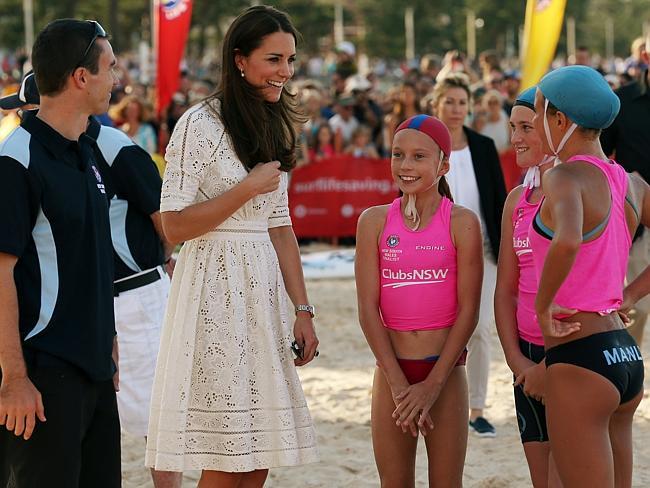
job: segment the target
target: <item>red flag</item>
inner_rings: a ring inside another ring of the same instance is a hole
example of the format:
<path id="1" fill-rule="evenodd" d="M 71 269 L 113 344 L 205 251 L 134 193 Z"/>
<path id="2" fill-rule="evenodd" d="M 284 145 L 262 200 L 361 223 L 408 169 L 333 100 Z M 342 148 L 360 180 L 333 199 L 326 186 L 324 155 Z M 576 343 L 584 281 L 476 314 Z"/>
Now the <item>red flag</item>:
<path id="1" fill-rule="evenodd" d="M 192 8 L 192 0 L 154 0 L 154 38 L 157 63 L 156 89 L 156 109 L 159 114 L 166 108 L 179 85 L 180 66 L 186 43 L 190 25 Z"/>

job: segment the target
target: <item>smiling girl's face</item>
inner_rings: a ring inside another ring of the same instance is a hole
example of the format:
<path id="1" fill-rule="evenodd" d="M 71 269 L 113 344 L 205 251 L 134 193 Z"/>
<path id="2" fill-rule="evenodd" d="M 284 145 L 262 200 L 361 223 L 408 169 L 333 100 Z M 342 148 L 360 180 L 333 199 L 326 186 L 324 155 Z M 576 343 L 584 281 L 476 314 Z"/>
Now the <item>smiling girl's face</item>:
<path id="1" fill-rule="evenodd" d="M 447 159 L 440 163 L 441 152 L 440 147 L 427 135 L 415 129 L 403 129 L 396 133 L 393 140 L 391 159 L 391 169 L 394 180 L 404 194 L 416 194 L 425 192 L 436 186 L 437 180 L 449 171 L 449 164 Z"/>
<path id="2" fill-rule="evenodd" d="M 510 141 L 516 153 L 516 161 L 518 166 L 522 168 L 526 168 L 534 166 L 540 163 L 544 157 L 543 145 L 538 133 L 535 129 L 533 122 L 535 112 L 529 108 L 522 105 L 516 105 L 512 110 L 510 119 L 511 135 Z"/>

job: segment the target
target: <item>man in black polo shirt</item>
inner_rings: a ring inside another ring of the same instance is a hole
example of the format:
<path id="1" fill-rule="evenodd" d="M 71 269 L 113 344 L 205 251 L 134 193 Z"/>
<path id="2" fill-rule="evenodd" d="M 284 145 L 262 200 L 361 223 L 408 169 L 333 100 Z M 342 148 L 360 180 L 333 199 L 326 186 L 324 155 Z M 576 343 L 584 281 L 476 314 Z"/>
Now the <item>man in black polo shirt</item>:
<path id="1" fill-rule="evenodd" d="M 101 125 L 94 117 L 89 117 L 86 133 L 96 142 L 93 146 L 98 167 L 110 205 L 109 210 L 115 269 L 114 296 L 115 323 L 119 348 L 120 390 L 117 397 L 121 428 L 133 435 L 145 437 L 147 433 L 151 393 L 160 338 L 160 334 L 170 283 L 165 267 L 171 276 L 174 264 L 171 254 L 173 248 L 164 237 L 159 211 L 161 186 L 162 182 L 156 166 L 149 154 L 118 129 Z M 22 109 L 24 118 L 34 117 L 34 111 L 24 111 L 28 107 L 37 107 L 41 101 L 33 73 L 28 73 L 23 80 L 18 92 L 0 99 L 0 109 Z M 175 488 L 180 486 L 182 473 L 151 471 L 155 488 Z"/>
<path id="2" fill-rule="evenodd" d="M 88 116 L 106 111 L 113 85 L 115 58 L 103 29 L 96 22 L 65 19 L 52 22 L 36 38 L 32 53 L 35 78 L 41 93 L 41 108 L 36 116 L 26 118 L 0 147 L 0 283 L 0 424 L 7 428 L 0 430 L 0 487 L 11 477 L 15 487 L 120 487 L 120 435 L 115 392 L 116 382 L 115 332 L 112 297 L 113 265 L 106 191 L 94 156 L 92 139 L 85 134 Z"/>
<path id="3" fill-rule="evenodd" d="M 650 73 L 647 68 L 639 79 L 618 89 L 615 93 L 620 97 L 621 105 L 619 113 L 612 125 L 601 134 L 601 141 L 605 154 L 614 155 L 616 161 L 620 164 L 629 172 L 637 172 L 645 181 L 650 183 Z M 627 280 L 630 281 L 637 277 L 646 267 L 650 261 L 650 233 L 646 230 L 635 238 L 628 261 Z M 650 309 L 650 297 L 646 297 L 637 303 L 634 308 L 633 323 L 628 329 L 640 347 L 642 346 L 643 332 Z M 641 59 L 647 66 L 650 61 L 650 36 L 648 36 L 644 45 L 641 50 Z"/>

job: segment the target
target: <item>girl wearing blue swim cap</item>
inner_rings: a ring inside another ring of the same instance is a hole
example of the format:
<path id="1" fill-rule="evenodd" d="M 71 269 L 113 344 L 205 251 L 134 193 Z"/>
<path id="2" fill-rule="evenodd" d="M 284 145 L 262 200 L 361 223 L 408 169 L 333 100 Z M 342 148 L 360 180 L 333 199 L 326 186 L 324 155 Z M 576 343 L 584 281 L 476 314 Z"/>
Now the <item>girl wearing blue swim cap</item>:
<path id="1" fill-rule="evenodd" d="M 534 312 L 534 302 L 537 289 L 537 279 L 528 238 L 528 229 L 533 216 L 542 199 L 541 176 L 552 167 L 552 160 L 544 153 L 542 141 L 533 127 L 535 86 L 523 92 L 515 101 L 510 118 L 511 143 L 516 152 L 516 164 L 527 171 L 524 183 L 513 189 L 506 199 L 501 226 L 501 244 L 499 254 L 495 295 L 495 314 L 497 329 L 506 360 L 515 378 L 514 389 L 515 407 L 521 440 L 528 465 L 533 487 L 560 487 L 559 476 L 551 459 L 545 408 L 543 403 L 545 371 L 543 336 Z"/>
<path id="2" fill-rule="evenodd" d="M 599 142 L 600 130 L 607 127 L 617 115 L 620 102 L 600 74 L 587 66 L 570 66 L 551 72 L 540 81 L 536 95 L 534 123 L 546 151 L 563 163 L 546 172 L 543 178 L 544 198 L 532 222 L 529 237 L 539 281 L 535 310 L 543 333 L 546 352 L 546 411 L 551 448 L 564 488 L 592 486 L 630 487 L 632 483 L 632 418 L 643 395 L 643 362 L 639 348 L 627 331 L 617 312 L 623 302 L 623 287 L 630 245 L 637 226 L 650 224 L 650 188 L 643 180 L 626 174 L 623 168 L 606 157 Z M 554 302 L 576 312 L 570 316 L 554 316 L 550 306 Z"/>

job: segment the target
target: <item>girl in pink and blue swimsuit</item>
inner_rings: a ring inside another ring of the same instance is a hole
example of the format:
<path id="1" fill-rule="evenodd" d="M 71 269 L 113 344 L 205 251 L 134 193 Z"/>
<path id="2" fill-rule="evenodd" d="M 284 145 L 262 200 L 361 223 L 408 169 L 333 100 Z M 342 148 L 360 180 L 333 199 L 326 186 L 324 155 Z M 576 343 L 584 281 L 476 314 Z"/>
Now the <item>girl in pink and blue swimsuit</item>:
<path id="1" fill-rule="evenodd" d="M 373 386 L 371 419 L 374 452 L 382 486 L 410 487 L 415 485 L 415 460 L 418 432 L 424 436 L 428 457 L 430 486 L 461 487 L 466 448 L 468 397 L 465 370 L 466 345 L 477 323 L 482 279 L 482 240 L 479 220 L 472 211 L 453 204 L 444 176 L 448 170 L 451 138 L 445 125 L 434 117 L 419 115 L 407 119 L 396 129 L 392 147 L 391 166 L 393 177 L 404 195 L 391 204 L 369 208 L 359 218 L 355 268 L 360 324 L 377 361 Z"/>
<path id="2" fill-rule="evenodd" d="M 538 282 L 530 246 L 529 229 L 533 218 L 543 196 L 541 184 L 542 175 L 553 166 L 552 158 L 545 157 L 542 142 L 533 125 L 535 92 L 537 88 L 532 87 L 520 94 L 513 107 L 510 119 L 512 145 L 517 155 L 517 165 L 527 171 L 523 184 L 513 189 L 507 197 L 503 213 L 495 295 L 495 314 L 497 329 L 506 360 L 515 380 L 514 389 L 515 409 L 522 443 L 534 487 L 551 487 L 560 486 L 557 472 L 551 459 L 545 407 L 543 403 L 544 392 L 545 366 L 544 338 L 536 317 L 534 305 Z"/>

